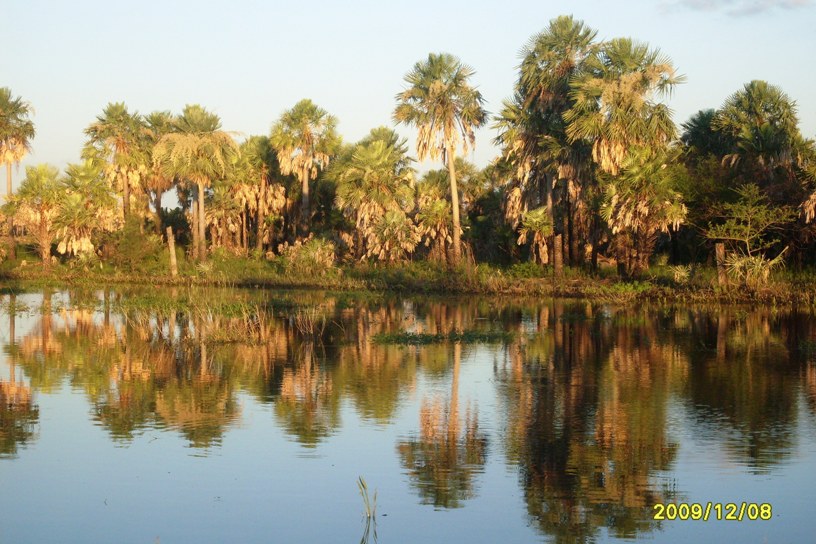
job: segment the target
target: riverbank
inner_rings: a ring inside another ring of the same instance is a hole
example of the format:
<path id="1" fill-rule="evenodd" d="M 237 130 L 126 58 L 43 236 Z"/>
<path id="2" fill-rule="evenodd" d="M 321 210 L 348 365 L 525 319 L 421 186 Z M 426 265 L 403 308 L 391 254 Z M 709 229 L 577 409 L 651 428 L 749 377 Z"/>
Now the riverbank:
<path id="1" fill-rule="evenodd" d="M 160 263 L 146 263 L 144 267 L 118 268 L 106 264 L 80 265 L 54 264 L 44 269 L 40 263 L 6 262 L 0 268 L 0 283 L 22 287 L 85 285 L 89 286 L 122 284 L 249 287 L 276 289 L 322 289 L 340 291 L 384 291 L 444 294 L 473 294 L 579 298 L 617 302 L 652 300 L 667 302 L 705 302 L 779 304 L 816 306 L 816 271 L 782 271 L 772 276 L 762 288 L 752 288 L 733 284 L 722 287 L 717 285 L 716 271 L 710 268 L 654 266 L 637 280 L 621 280 L 612 268 L 604 268 L 594 275 L 580 269 L 566 267 L 562 278 L 555 278 L 552 269 L 527 263 L 508 267 L 499 267 L 483 264 L 452 269 L 426 262 L 414 262 L 386 267 L 359 265 L 293 267 L 280 259 L 271 261 L 216 255 L 205 263 L 180 263 L 178 275 L 173 278 Z"/>

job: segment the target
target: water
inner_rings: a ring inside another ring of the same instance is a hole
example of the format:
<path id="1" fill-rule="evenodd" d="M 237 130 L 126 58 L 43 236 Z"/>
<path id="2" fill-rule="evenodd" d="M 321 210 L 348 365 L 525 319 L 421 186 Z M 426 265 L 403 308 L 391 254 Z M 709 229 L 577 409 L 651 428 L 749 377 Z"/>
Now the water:
<path id="1" fill-rule="evenodd" d="M 614 306 L 572 301 L 331 295 L 325 293 L 174 290 L 162 297 L 198 303 L 169 309 L 151 291 L 115 290 L 2 294 L 0 341 L 4 354 L 0 373 L 0 542 L 361 542 L 430 542 L 618 542 L 622 540 L 773 542 L 807 542 L 815 530 L 816 474 L 816 319 L 812 315 L 741 307 Z M 744 503 L 771 504 L 771 520 L 654 520 L 655 503 Z M 377 495 L 375 523 L 367 525 L 357 480 L 361 475 Z M 464 331 L 465 341 L 405 345 L 419 334 L 445 334 Z M 261 316 L 224 310 L 225 300 L 268 308 Z M 120 302 L 154 300 L 154 310 L 135 303 L 125 315 Z M 379 333 L 417 333 L 385 344 Z"/>

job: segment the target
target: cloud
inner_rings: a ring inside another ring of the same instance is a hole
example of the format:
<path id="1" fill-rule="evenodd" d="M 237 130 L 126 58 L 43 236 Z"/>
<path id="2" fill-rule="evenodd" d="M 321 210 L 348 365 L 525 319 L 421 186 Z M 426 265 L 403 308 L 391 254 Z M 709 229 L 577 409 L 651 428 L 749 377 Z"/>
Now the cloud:
<path id="1" fill-rule="evenodd" d="M 723 11 L 730 15 L 751 15 L 768 12 L 776 10 L 791 10 L 809 7 L 813 5 L 813 0 L 673 0 L 663 5 L 670 8 L 685 8 L 693 10 L 710 12 Z"/>

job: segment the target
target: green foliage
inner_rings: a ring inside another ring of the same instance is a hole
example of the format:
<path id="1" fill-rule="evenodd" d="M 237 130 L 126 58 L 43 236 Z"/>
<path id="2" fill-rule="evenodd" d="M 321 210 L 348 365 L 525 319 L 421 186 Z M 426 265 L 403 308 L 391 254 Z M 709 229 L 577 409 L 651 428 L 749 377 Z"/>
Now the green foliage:
<path id="1" fill-rule="evenodd" d="M 728 274 L 740 284 L 755 290 L 765 286 L 769 280 L 770 274 L 773 270 L 784 268 L 783 252 L 771 260 L 762 255 L 746 255 L 738 253 L 731 253 L 726 256 L 725 264 Z"/>
<path id="2" fill-rule="evenodd" d="M 417 139 L 417 154 L 420 161 L 428 157 L 436 159 L 455 149 L 461 140 L 465 154 L 475 143 L 475 130 L 486 123 L 487 115 L 482 105 L 484 100 L 480 92 L 470 85 L 469 80 L 476 71 L 448 53 L 430 53 L 426 60 L 417 62 L 404 79 L 409 88 L 397 95 L 397 103 L 393 117 L 396 122 L 417 126 L 419 133 Z"/>
<path id="3" fill-rule="evenodd" d="M 514 263 L 507 271 L 508 277 L 515 278 L 549 278 L 552 274 L 552 269 L 543 267 L 539 264 L 535 262 Z"/>
<path id="4" fill-rule="evenodd" d="M 706 238 L 726 242 L 732 250 L 746 256 L 752 256 L 758 253 L 763 253 L 778 243 L 779 239 L 773 236 L 783 226 L 796 218 L 794 211 L 786 206 L 772 206 L 756 184 L 747 184 L 735 189 L 738 201 L 722 205 L 720 213 L 722 223 L 710 224 L 705 232 Z"/>
<path id="5" fill-rule="evenodd" d="M 166 250 L 160 237 L 154 234 L 147 234 L 142 232 L 141 219 L 134 217 L 129 217 L 122 229 L 110 235 L 106 241 L 107 246 L 103 252 L 104 260 L 114 266 L 129 272 L 155 272 L 166 273 L 166 267 L 162 266 Z"/>
<path id="6" fill-rule="evenodd" d="M 336 251 L 334 243 L 322 238 L 312 237 L 304 241 L 297 240 L 293 245 L 286 245 L 281 252 L 285 268 L 288 272 L 308 276 L 324 276 L 337 270 L 335 265 Z"/>
<path id="7" fill-rule="evenodd" d="M 521 225 L 517 242 L 520 245 L 531 242 L 531 256 L 533 261 L 539 264 L 545 264 L 549 262 L 546 242 L 548 237 L 552 235 L 553 231 L 553 227 L 551 218 L 546 207 L 540 207 L 523 213 L 521 217 Z"/>
<path id="8" fill-rule="evenodd" d="M 427 345 L 431 344 L 453 342 L 465 344 L 471 344 L 480 343 L 485 344 L 509 342 L 513 337 L 513 333 L 506 331 L 482 331 L 466 330 L 435 334 L 406 332 L 392 333 L 383 333 L 375 334 L 372 339 L 375 343 L 382 344 L 411 345 Z"/>
<path id="9" fill-rule="evenodd" d="M 31 141 L 35 135 L 35 128 L 33 122 L 28 118 L 32 110 L 30 105 L 19 97 L 13 97 L 11 90 L 3 86 L 0 90 L 0 163 L 5 164 L 9 167 L 14 163 L 18 163 L 29 150 Z"/>
<path id="10" fill-rule="evenodd" d="M 370 254 L 375 255 L 378 260 L 390 263 L 400 262 L 413 252 L 420 240 L 419 232 L 411 219 L 402 210 L 390 210 L 377 220 L 373 227 L 374 238 L 369 250 Z"/>

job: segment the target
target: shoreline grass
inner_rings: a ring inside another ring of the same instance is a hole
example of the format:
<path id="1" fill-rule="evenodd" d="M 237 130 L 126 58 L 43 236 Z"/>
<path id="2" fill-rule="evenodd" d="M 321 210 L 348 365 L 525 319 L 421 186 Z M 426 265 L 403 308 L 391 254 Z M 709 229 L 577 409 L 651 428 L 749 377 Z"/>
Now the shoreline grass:
<path id="1" fill-rule="evenodd" d="M 644 300 L 672 303 L 683 302 L 753 303 L 779 305 L 816 306 L 816 271 L 795 272 L 784 270 L 772 276 L 765 287 L 755 290 L 736 285 L 722 287 L 716 286 L 716 270 L 700 267 L 692 277 L 678 281 L 672 277 L 672 266 L 654 266 L 639 280 L 621 280 L 608 268 L 593 276 L 578 268 L 566 268 L 562 278 L 555 279 L 550 268 L 524 264 L 504 268 L 483 264 L 452 269 L 426 262 L 412 262 L 390 267 L 355 265 L 318 269 L 315 273 L 289 271 L 281 263 L 231 257 L 227 259 L 214 258 L 202 266 L 184 266 L 176 278 L 161 270 L 145 270 L 127 271 L 106 266 L 68 266 L 58 263 L 45 270 L 36 263 L 20 267 L 6 261 L 0 269 L 0 286 L 27 288 L 118 285 L 198 287 L 228 287 L 283 290 L 311 289 L 347 292 L 382 292 L 455 295 L 481 295 L 574 298 L 621 303 Z"/>

